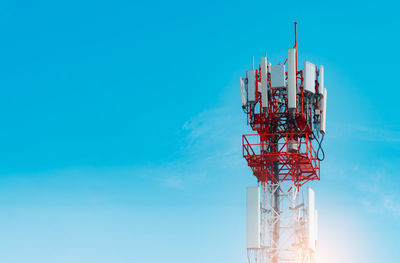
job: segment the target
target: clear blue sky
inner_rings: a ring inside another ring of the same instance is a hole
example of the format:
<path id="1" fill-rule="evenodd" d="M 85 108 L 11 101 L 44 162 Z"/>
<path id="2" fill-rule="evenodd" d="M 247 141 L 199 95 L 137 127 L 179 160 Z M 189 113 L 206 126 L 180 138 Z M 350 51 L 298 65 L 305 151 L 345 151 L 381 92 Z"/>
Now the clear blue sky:
<path id="1" fill-rule="evenodd" d="M 322 165 L 321 181 L 310 185 L 316 190 L 319 213 L 319 263 L 397 263 L 400 227 L 400 196 L 399 192 L 400 132 L 398 100 L 400 88 L 397 82 L 399 54 L 398 49 L 398 4 L 382 1 L 353 3 L 349 1 L 316 2 L 242 1 L 4 1 L 0 2 L 0 262 L 5 263 L 123 263 L 246 262 L 245 241 L 245 188 L 257 184 L 241 155 L 241 134 L 248 131 L 240 105 L 238 79 L 251 65 L 251 56 L 258 58 L 266 52 L 273 63 L 284 62 L 287 48 L 293 47 L 293 22 L 295 11 L 299 26 L 299 59 L 325 65 L 325 83 L 329 91 L 327 133 L 325 142 L 326 160 Z"/>

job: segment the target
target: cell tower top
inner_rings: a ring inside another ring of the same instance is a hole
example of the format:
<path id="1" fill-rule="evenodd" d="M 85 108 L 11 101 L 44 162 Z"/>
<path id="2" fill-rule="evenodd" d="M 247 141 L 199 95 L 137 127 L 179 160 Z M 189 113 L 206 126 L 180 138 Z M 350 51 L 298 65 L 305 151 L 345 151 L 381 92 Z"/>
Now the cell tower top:
<path id="1" fill-rule="evenodd" d="M 259 182 L 268 183 L 292 180 L 298 187 L 312 180 L 320 180 L 320 161 L 325 157 L 321 144 L 325 134 L 327 90 L 324 86 L 324 67 L 315 65 L 305 60 L 303 70 L 298 70 L 297 59 L 297 22 L 294 22 L 295 43 L 293 48 L 288 49 L 288 56 L 283 65 L 273 65 L 268 62 L 267 56 L 261 58 L 261 64 L 255 69 L 248 70 L 245 77 L 240 79 L 241 97 L 242 107 L 247 116 L 247 123 L 257 134 L 243 135 L 243 155 Z"/>

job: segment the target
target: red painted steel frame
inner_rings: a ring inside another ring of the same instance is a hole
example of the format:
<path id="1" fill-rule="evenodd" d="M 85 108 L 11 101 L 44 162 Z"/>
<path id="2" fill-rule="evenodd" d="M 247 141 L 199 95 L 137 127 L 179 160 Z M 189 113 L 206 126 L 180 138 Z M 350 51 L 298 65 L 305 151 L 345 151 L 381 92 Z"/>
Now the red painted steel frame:
<path id="1" fill-rule="evenodd" d="M 297 186 L 301 186 L 307 182 L 313 180 L 320 180 L 320 164 L 316 152 L 313 147 L 311 137 L 306 133 L 268 133 L 266 134 L 257 134 L 243 135 L 242 139 L 243 149 L 243 156 L 247 161 L 258 181 L 268 183 L 276 183 L 276 178 L 274 174 L 273 167 L 273 162 L 279 162 L 279 181 L 285 181 L 292 180 Z M 289 150 L 291 146 L 295 146 L 299 150 L 294 152 Z M 298 136 L 304 136 L 302 140 L 292 141 Z M 279 138 L 278 144 L 273 141 L 277 138 Z M 254 143 L 248 141 L 255 141 Z"/>
<path id="2" fill-rule="evenodd" d="M 301 84 L 300 92 L 297 96 L 297 106 L 295 116 L 295 120 L 290 121 L 287 106 L 287 91 L 283 88 L 269 88 L 270 92 L 267 108 L 262 108 L 258 84 L 261 80 L 261 65 L 256 72 L 256 100 L 254 104 L 247 104 L 245 109 L 247 113 L 247 122 L 257 134 L 247 135 L 243 135 L 242 141 L 243 147 L 243 155 L 259 182 L 268 183 L 276 183 L 278 177 L 280 181 L 286 181 L 291 180 L 299 187 L 310 181 L 320 179 L 320 162 L 314 149 L 312 144 L 313 138 L 312 128 L 307 124 L 306 119 L 312 117 L 311 112 L 304 112 L 303 98 L 303 71 L 297 71 L 297 31 L 295 22 L 295 45 L 294 45 L 296 57 L 296 78 Z M 275 174 L 274 168 L 274 163 L 278 163 L 278 175 Z M 269 73 L 268 78 L 269 87 L 271 87 L 271 79 Z M 248 94 L 248 85 L 246 81 L 245 89 Z M 290 148 L 297 145 L 297 148 Z"/>

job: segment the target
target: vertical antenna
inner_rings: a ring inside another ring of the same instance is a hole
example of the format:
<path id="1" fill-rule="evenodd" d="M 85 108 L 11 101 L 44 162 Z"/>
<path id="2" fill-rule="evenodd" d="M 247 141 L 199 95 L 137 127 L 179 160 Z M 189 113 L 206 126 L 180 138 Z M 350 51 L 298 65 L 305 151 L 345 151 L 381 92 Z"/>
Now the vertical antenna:
<path id="1" fill-rule="evenodd" d="M 296 69 L 295 75 L 296 74 L 297 76 L 297 21 L 294 22 L 295 28 L 295 46 L 294 44 L 295 53 Z"/>
<path id="2" fill-rule="evenodd" d="M 295 43 L 294 48 L 297 49 L 297 21 L 294 22 L 295 28 Z"/>
<path id="3" fill-rule="evenodd" d="M 254 71 L 254 55 L 252 58 L 252 68 Z"/>

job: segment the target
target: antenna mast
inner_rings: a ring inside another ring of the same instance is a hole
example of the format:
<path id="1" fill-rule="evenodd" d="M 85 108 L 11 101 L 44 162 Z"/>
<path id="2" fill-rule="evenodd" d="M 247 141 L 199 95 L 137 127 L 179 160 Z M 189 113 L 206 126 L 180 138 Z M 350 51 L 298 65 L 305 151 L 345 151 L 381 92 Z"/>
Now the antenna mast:
<path id="1" fill-rule="evenodd" d="M 320 179 L 320 159 L 321 142 L 317 138 L 318 133 L 323 138 L 325 132 L 327 92 L 323 80 L 323 66 L 318 67 L 305 60 L 303 70 L 298 70 L 297 55 L 297 22 L 294 22 L 295 43 L 293 48 L 288 49 L 288 57 L 283 65 L 272 65 L 268 61 L 267 56 L 262 57 L 258 70 L 254 70 L 254 56 L 253 60 L 253 69 L 247 71 L 246 78 L 240 78 L 242 97 L 242 106 L 247 116 L 247 123 L 255 133 L 243 135 L 242 140 L 243 155 L 257 180 L 259 186 L 247 188 L 247 247 L 249 262 L 264 263 L 279 263 L 283 262 L 306 263 L 314 262 L 314 256 L 316 244 L 317 213 L 315 209 L 314 193 L 311 188 L 307 187 L 305 199 L 300 197 L 304 185 L 308 182 Z"/>

